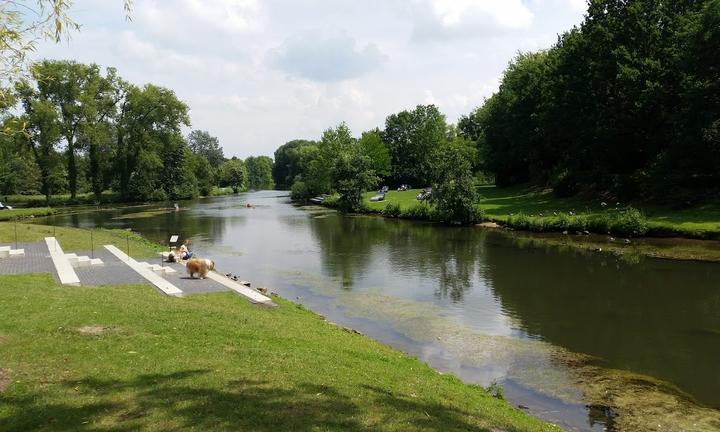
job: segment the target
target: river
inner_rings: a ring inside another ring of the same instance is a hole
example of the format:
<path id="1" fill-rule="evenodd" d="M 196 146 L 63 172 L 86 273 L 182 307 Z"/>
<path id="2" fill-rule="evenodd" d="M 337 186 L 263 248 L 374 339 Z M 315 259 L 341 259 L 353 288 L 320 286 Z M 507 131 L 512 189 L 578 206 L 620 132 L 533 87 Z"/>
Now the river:
<path id="1" fill-rule="evenodd" d="M 283 192 L 267 191 L 181 202 L 182 212 L 157 211 L 158 206 L 128 207 L 60 215 L 36 220 L 41 223 L 80 227 L 130 228 L 153 240 L 165 243 L 172 233 L 189 239 L 196 254 L 215 259 L 219 272 L 230 272 L 304 305 L 334 321 L 414 355 L 440 371 L 454 373 L 467 382 L 483 385 L 497 384 L 509 402 L 534 415 L 573 431 L 720 430 L 720 264 L 643 258 L 630 260 L 614 255 L 528 242 L 509 234 L 475 227 L 459 228 L 365 216 L 347 217 L 323 209 L 292 206 Z"/>

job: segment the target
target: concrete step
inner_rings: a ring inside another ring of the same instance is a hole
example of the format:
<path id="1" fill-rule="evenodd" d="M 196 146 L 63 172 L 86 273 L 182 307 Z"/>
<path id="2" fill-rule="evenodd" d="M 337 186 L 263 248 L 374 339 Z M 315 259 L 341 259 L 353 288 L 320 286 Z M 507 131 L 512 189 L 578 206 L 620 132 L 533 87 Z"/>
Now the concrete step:
<path id="1" fill-rule="evenodd" d="M 168 266 L 163 266 L 156 264 L 150 265 L 150 269 L 156 273 L 160 274 L 164 274 L 175 273 L 176 271 L 172 268 Z"/>
<path id="2" fill-rule="evenodd" d="M 80 256 L 78 257 L 77 258 L 77 266 L 80 267 L 88 267 L 91 265 L 91 261 L 89 257 L 85 256 Z"/>
<path id="3" fill-rule="evenodd" d="M 9 253 L 10 257 L 21 257 L 25 256 L 25 250 L 23 249 L 11 249 Z"/>
<path id="4" fill-rule="evenodd" d="M 93 258 L 95 259 L 91 259 L 91 266 L 102 266 L 104 265 L 103 261 L 99 258 Z"/>

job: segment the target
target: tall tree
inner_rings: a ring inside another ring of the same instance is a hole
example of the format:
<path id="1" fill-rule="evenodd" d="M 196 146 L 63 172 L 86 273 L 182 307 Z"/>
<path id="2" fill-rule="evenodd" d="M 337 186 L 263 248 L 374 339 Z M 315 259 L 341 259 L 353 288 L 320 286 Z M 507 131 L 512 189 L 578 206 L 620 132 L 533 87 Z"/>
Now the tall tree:
<path id="1" fill-rule="evenodd" d="M 387 145 L 391 155 L 392 167 L 392 172 L 391 176 L 394 182 L 415 185 L 427 184 L 430 179 L 435 153 L 447 140 L 447 126 L 445 118 L 435 105 L 418 105 L 414 110 L 401 112 L 387 117 L 383 134 L 383 140 Z"/>
<path id="2" fill-rule="evenodd" d="M 247 189 L 248 185 L 248 171 L 243 160 L 234 157 L 224 162 L 220 167 L 218 174 L 220 186 L 225 187 L 232 187 L 234 192 L 237 193 Z"/>
<path id="3" fill-rule="evenodd" d="M 46 195 L 46 200 L 49 204 L 52 195 L 66 186 L 66 179 L 61 159 L 57 154 L 56 149 L 59 144 L 61 133 L 61 126 L 58 114 L 55 110 L 53 104 L 42 96 L 28 81 L 20 81 L 16 87 L 18 95 L 25 113 L 15 121 L 23 126 L 10 127 L 14 130 L 25 130 L 24 134 L 15 134 L 14 139 L 25 142 L 32 153 L 40 171 L 42 187 L 42 193 Z"/>
<path id="4" fill-rule="evenodd" d="M 117 155 L 116 160 L 119 173 L 119 186 L 121 194 L 126 198 L 129 194 L 129 184 L 131 176 L 138 170 L 138 159 L 141 150 L 160 152 L 165 147 L 181 138 L 180 125 L 189 125 L 188 108 L 182 101 L 178 100 L 173 91 L 164 88 L 149 84 L 141 88 L 121 81 L 118 87 L 119 108 L 116 123 L 116 147 Z"/>
<path id="5" fill-rule="evenodd" d="M 292 185 L 298 175 L 305 171 L 308 167 L 302 165 L 307 164 L 308 160 L 307 155 L 317 150 L 317 142 L 305 140 L 294 140 L 288 142 L 277 149 L 274 154 L 273 178 L 276 188 L 281 189 L 289 189 Z M 310 146 L 315 150 L 306 150 Z"/>
<path id="6" fill-rule="evenodd" d="M 249 177 L 249 188 L 257 190 L 269 189 L 273 189 L 273 178 L 272 174 L 273 166 L 273 159 L 267 156 L 259 156 L 255 157 L 249 157 L 244 161 L 247 168 Z"/>
<path id="7" fill-rule="evenodd" d="M 370 158 L 373 170 L 378 177 L 379 178 L 387 178 L 391 173 L 391 158 L 389 150 L 382 140 L 382 134 L 380 130 L 376 128 L 374 130 L 363 132 L 358 142 L 362 153 Z"/>
<path id="8" fill-rule="evenodd" d="M 85 117 L 85 110 L 94 110 L 94 100 L 91 87 L 100 79 L 99 68 L 95 65 L 86 65 L 71 61 L 53 61 L 45 60 L 33 66 L 32 73 L 37 83 L 39 93 L 42 98 L 52 103 L 59 114 L 61 131 L 66 143 L 66 151 L 69 187 L 71 198 L 75 199 L 77 192 L 78 170 L 76 156 L 81 123 Z"/>
<path id="9" fill-rule="evenodd" d="M 222 148 L 217 138 L 209 134 L 209 132 L 200 130 L 194 130 L 187 136 L 187 142 L 191 151 L 195 154 L 204 156 L 213 168 L 218 168 L 223 163 L 225 159 Z"/>

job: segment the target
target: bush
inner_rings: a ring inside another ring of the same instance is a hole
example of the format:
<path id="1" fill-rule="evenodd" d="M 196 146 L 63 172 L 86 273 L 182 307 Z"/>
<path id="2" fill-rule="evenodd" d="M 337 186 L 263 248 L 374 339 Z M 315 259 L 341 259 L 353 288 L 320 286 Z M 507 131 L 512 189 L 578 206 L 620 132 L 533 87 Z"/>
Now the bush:
<path id="1" fill-rule="evenodd" d="M 630 207 L 625 210 L 618 212 L 610 226 L 610 231 L 615 234 L 627 236 L 642 236 L 648 232 L 648 224 L 644 215 L 637 209 Z"/>
<path id="2" fill-rule="evenodd" d="M 296 180 L 292 185 L 291 190 L 291 196 L 292 200 L 297 201 L 303 201 L 311 198 L 309 190 L 305 182 L 300 180 Z"/>
<path id="3" fill-rule="evenodd" d="M 420 202 L 415 204 L 408 208 L 401 210 L 401 218 L 420 220 L 431 220 L 431 209 L 428 203 Z"/>
<path id="4" fill-rule="evenodd" d="M 339 199 L 340 199 L 339 195 L 335 194 L 330 196 L 329 196 L 323 201 L 323 205 L 330 208 L 338 208 L 339 204 Z"/>
<path id="5" fill-rule="evenodd" d="M 382 211 L 382 215 L 386 217 L 395 218 L 399 217 L 401 216 L 402 212 L 401 206 L 398 204 L 388 203 Z"/>
<path id="6" fill-rule="evenodd" d="M 527 215 L 520 213 L 516 215 L 511 215 L 508 219 L 508 225 L 514 228 L 524 230 L 530 230 L 532 225 L 531 219 Z"/>

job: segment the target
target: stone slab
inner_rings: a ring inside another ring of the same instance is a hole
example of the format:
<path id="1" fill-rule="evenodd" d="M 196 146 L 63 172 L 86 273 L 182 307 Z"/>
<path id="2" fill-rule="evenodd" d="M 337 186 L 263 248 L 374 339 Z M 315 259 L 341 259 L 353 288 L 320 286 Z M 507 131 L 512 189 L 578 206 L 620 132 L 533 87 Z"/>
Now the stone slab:
<path id="1" fill-rule="evenodd" d="M 183 292 L 173 284 L 155 273 L 150 269 L 142 265 L 128 256 L 118 248 L 112 245 L 105 245 L 104 247 L 111 253 L 126 264 L 131 269 L 140 275 L 166 295 L 177 296 L 182 296 Z"/>
<path id="2" fill-rule="evenodd" d="M 55 237 L 46 237 L 45 240 L 52 261 L 61 284 L 78 286 L 80 285 L 80 281 L 68 259 L 63 252 L 59 243 Z"/>

